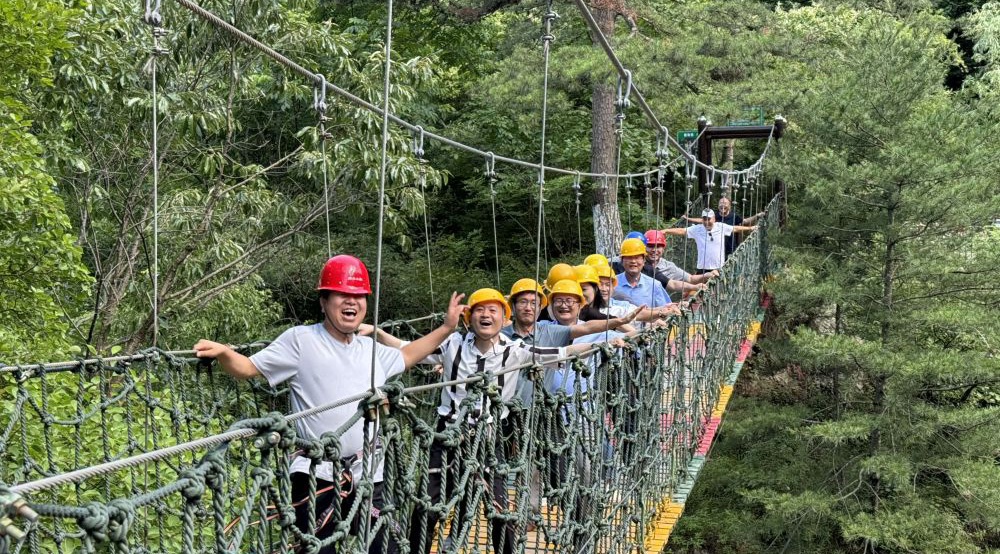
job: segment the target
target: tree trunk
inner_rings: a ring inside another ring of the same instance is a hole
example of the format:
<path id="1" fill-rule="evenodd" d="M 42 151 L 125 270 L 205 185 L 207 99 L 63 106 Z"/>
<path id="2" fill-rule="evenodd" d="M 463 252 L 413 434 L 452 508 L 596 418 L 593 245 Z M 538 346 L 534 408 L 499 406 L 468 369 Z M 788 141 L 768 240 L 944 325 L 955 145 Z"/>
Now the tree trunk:
<path id="1" fill-rule="evenodd" d="M 615 118 L 615 92 L 612 84 L 595 77 L 592 87 L 592 122 L 591 169 L 592 173 L 614 173 L 616 157 Z M 616 255 L 623 236 L 617 200 L 617 185 L 614 179 L 608 179 L 607 183 L 598 182 L 594 188 L 593 210 L 592 210 L 596 252 L 609 257 Z M 594 7 L 592 12 L 602 32 L 610 37 L 614 31 L 615 11 Z M 591 36 L 594 44 L 598 44 L 597 37 Z"/>
<path id="2" fill-rule="evenodd" d="M 894 248 L 896 241 L 896 236 L 894 230 L 895 196 L 887 202 L 885 226 L 885 239 L 886 243 L 883 262 L 882 281 L 883 294 L 882 299 L 884 313 L 880 326 L 881 343 L 883 348 L 888 350 L 890 341 L 891 323 L 893 316 L 893 283 L 896 264 Z M 880 368 L 876 368 L 876 373 L 873 377 L 872 413 L 876 417 L 885 410 L 885 386 L 887 378 Z M 876 456 L 880 452 L 881 444 L 881 429 L 877 426 L 871 430 L 869 437 L 869 456 Z M 876 512 L 879 508 L 880 477 L 874 472 L 869 478 L 871 488 L 873 492 L 872 505 L 872 513 Z"/>

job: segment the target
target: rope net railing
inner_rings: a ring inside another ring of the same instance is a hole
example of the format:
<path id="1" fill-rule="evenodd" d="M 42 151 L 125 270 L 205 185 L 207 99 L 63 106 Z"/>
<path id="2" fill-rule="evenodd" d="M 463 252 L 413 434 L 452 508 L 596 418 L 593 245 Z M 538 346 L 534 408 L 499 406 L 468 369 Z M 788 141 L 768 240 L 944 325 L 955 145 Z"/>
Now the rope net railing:
<path id="1" fill-rule="evenodd" d="M 227 552 L 628 552 L 643 550 L 651 522 L 685 477 L 685 473 L 759 306 L 761 285 L 772 264 L 767 235 L 778 227 L 774 198 L 758 231 L 751 233 L 727 261 L 717 279 L 681 314 L 626 341 L 624 349 L 602 344 L 593 353 L 545 366 L 531 364 L 466 379 L 468 394 L 450 418 L 439 417 L 434 409 L 441 387 L 455 385 L 430 367 L 415 367 L 374 394 L 345 398 L 317 409 L 357 405 L 350 420 L 318 437 L 299 436 L 294 425 L 308 413 L 289 414 L 287 391 L 254 380 L 239 382 L 189 352 L 150 351 L 109 359 L 0 368 L 4 409 L 0 423 L 0 482 L 0 552 L 222 553 Z M 503 401 L 498 384 L 510 378 L 531 379 L 535 385 L 531 397 Z M 382 325 L 400 336 L 415 336 L 439 316 Z M 365 446 L 357 452 L 341 451 L 341 435 L 361 421 Z M 309 471 L 292 473 L 291 462 L 305 459 Z M 265 344 L 238 346 L 239 351 L 254 352 Z M 325 461 L 334 463 L 330 474 L 317 471 Z"/>

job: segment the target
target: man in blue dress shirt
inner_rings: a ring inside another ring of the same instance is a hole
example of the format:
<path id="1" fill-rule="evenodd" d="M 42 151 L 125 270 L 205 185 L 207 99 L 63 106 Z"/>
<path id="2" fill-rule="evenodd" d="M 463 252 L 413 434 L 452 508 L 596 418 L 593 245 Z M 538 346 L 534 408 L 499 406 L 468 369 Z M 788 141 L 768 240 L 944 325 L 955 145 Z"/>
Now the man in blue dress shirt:
<path id="1" fill-rule="evenodd" d="M 623 241 L 620 251 L 621 260 L 624 271 L 617 275 L 617 281 L 613 297 L 620 300 L 624 300 L 636 305 L 644 305 L 654 308 L 670 304 L 671 300 L 660 282 L 653 278 L 641 272 L 645 263 L 646 248 L 641 240 L 634 238 L 628 238 Z"/>

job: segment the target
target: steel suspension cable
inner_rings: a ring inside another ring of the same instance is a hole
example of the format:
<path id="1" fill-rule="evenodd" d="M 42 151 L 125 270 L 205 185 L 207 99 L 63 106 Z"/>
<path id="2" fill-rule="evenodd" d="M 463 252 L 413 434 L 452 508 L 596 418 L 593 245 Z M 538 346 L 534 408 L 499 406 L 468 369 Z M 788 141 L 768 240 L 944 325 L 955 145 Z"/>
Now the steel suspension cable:
<path id="1" fill-rule="evenodd" d="M 327 118 L 325 113 L 327 108 L 326 99 L 326 78 L 321 74 L 317 74 L 321 81 L 320 85 L 314 89 L 314 103 L 313 108 L 317 111 L 318 115 L 319 135 L 321 143 L 321 169 L 323 176 L 323 186 L 327 258 L 332 257 L 332 247 L 329 196 L 328 172 L 327 139 L 329 136 L 325 126 Z"/>
<path id="2" fill-rule="evenodd" d="M 381 153 L 379 179 L 379 205 L 377 231 L 376 275 L 375 282 L 373 320 L 373 326 L 378 329 L 380 302 L 383 235 L 385 198 L 385 190 L 388 148 L 390 96 L 391 47 L 393 16 L 393 0 L 387 0 L 387 17 L 384 55 L 383 103 L 381 133 Z M 371 390 L 375 390 L 376 349 L 374 345 L 377 341 L 374 336 L 371 361 Z"/>
<path id="3" fill-rule="evenodd" d="M 580 176 L 578 173 L 574 178 L 572 188 L 574 192 L 575 200 L 576 221 L 578 234 L 578 253 L 582 255 L 583 251 L 582 246 L 582 236 L 580 210 L 581 186 L 581 181 Z"/>
<path id="4" fill-rule="evenodd" d="M 165 30 L 161 27 L 162 17 L 159 12 L 160 4 L 159 0 L 152 3 L 148 0 L 145 6 L 144 21 L 151 27 L 152 46 L 149 64 L 151 79 L 151 148 L 153 217 L 152 222 L 152 259 L 151 263 L 152 291 L 152 318 L 153 346 L 158 345 L 159 331 L 159 277 L 158 254 L 159 216 L 158 201 L 159 175 L 158 130 L 158 105 L 157 58 L 167 52 L 160 46 L 159 39 L 165 35 Z"/>
<path id="5" fill-rule="evenodd" d="M 621 78 L 631 81 L 631 71 L 624 66 L 618 57 L 608 39 L 600 27 L 584 0 L 574 0 L 585 21 L 593 35 L 597 38 L 602 48 Z M 647 120 L 658 133 L 665 128 L 651 108 L 636 85 L 630 82 L 626 94 L 631 93 L 646 116 Z M 714 166 L 702 162 L 693 154 L 685 149 L 672 137 L 668 134 L 664 137 L 666 142 L 698 167 L 707 170 L 713 170 Z M 752 165 L 739 172 L 751 172 L 761 163 L 764 153 Z"/>
<path id="6" fill-rule="evenodd" d="M 377 246 L 373 322 L 374 329 L 378 329 L 379 319 L 384 221 L 386 176 L 387 168 L 389 127 L 392 39 L 393 13 L 393 0 L 386 0 L 386 24 L 384 54 L 383 100 L 381 130 L 381 150 L 379 180 L 379 205 L 377 231 Z M 362 470 L 369 480 L 374 478 L 375 464 L 372 459 L 375 452 L 375 440 L 368 441 L 367 437 L 375 436 L 378 430 L 380 420 L 377 412 L 374 418 L 366 418 L 364 428 L 366 451 L 371 452 L 369 456 L 364 456 Z M 370 379 L 370 391 L 373 396 L 381 394 L 377 389 L 375 379 L 378 345 L 377 330 L 372 335 L 372 349 Z M 363 544 L 368 545 L 371 525 L 371 517 L 363 517 Z M 366 509 L 364 513 L 370 514 L 373 506 L 374 494 L 369 492 L 365 501 Z"/>
<path id="7" fill-rule="evenodd" d="M 318 75 L 260 41 L 191 0 L 173 0 L 189 11 L 213 25 L 229 33 L 242 42 L 258 50 L 276 62 L 319 85 L 320 81 Z M 326 85 L 327 90 L 364 109 L 380 116 L 385 116 L 382 108 L 328 81 Z M 424 135 L 430 139 L 477 156 L 484 156 L 489 152 L 430 131 L 423 131 Z M 530 169 L 543 170 L 538 163 L 496 154 L 497 161 Z M 420 126 L 409 122 L 393 114 L 388 114 L 389 121 L 412 132 L 417 132 Z M 579 172 L 575 170 L 548 166 L 543 171 L 557 174 L 573 175 Z M 583 176 L 596 177 L 600 174 L 580 172 Z M 645 173 L 631 174 L 640 178 Z"/>
<path id="8" fill-rule="evenodd" d="M 432 263 L 431 250 L 431 239 L 426 194 L 426 172 L 425 161 L 421 159 L 420 178 L 420 184 L 421 194 L 424 199 L 424 205 L 423 216 L 425 236 L 426 253 L 428 269 L 429 289 L 431 305 L 431 312 L 435 312 L 436 306 L 434 291 Z"/>
<path id="9" fill-rule="evenodd" d="M 495 156 L 490 152 L 486 160 L 486 164 L 485 177 L 488 182 L 490 190 L 492 225 L 493 231 L 494 253 L 497 288 L 498 290 L 502 289 L 500 274 L 500 269 L 498 247 L 498 236 L 496 220 L 496 195 L 495 186 L 496 182 L 495 161 Z"/>
<path id="10" fill-rule="evenodd" d="M 554 39 L 552 32 L 552 23 L 558 16 L 552 9 L 552 0 L 546 0 L 546 11 L 543 17 L 543 65 L 541 119 L 540 130 L 540 147 L 538 179 L 538 205 L 536 247 L 535 283 L 539 282 L 540 274 L 543 233 L 546 138 L 548 83 L 551 48 L 551 43 Z M 532 327 L 532 343 L 535 342 L 537 324 Z M 550 288 L 555 283 L 549 283 Z"/>

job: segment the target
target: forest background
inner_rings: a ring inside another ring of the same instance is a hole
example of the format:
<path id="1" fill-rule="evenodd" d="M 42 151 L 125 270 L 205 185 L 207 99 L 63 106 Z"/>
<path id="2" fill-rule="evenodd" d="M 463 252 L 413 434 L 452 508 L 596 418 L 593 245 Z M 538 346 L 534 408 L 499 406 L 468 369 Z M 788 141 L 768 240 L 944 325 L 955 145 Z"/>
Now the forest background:
<path id="1" fill-rule="evenodd" d="M 776 300 L 760 351 L 742 378 L 720 439 L 669 545 L 674 552 L 972 552 L 1000 550 L 1000 333 L 1000 250 L 992 221 L 1000 216 L 1000 4 L 964 0 L 819 2 L 601 0 L 593 8 L 654 109 L 671 130 L 692 129 L 701 114 L 722 125 L 754 105 L 790 121 L 785 135 L 767 160 L 766 179 L 781 177 L 787 185 L 789 222 L 776 247 L 783 266 L 769 288 Z M 166 53 L 157 59 L 159 129 L 158 346 L 185 349 L 202 336 L 233 343 L 270 338 L 291 324 L 316 320 L 315 277 L 328 252 L 354 254 L 375 266 L 380 118 L 330 97 L 324 141 L 309 84 L 167 1 L 163 7 Z M 137 350 L 152 343 L 151 36 L 136 1 L 7 0 L 0 10 L 0 363 L 24 363 Z M 410 134 L 395 128 L 390 136 L 381 308 L 383 318 L 415 317 L 440 309 L 448 292 L 511 282 L 535 273 L 536 174 L 498 164 L 494 197 L 483 174 L 486 161 L 427 142 L 424 163 L 413 154 Z M 397 1 L 390 100 L 394 114 L 497 154 L 535 160 L 540 148 L 542 2 L 509 0 Z M 571 3 L 556 2 L 548 108 L 547 163 L 564 167 L 641 171 L 655 166 L 656 135 L 632 108 L 622 123 L 620 163 L 611 110 L 616 78 Z M 211 0 L 203 4 L 338 85 L 379 103 L 381 91 L 385 10 L 383 2 L 314 0 Z M 546 185 L 544 259 L 577 261 L 598 247 L 593 229 L 645 228 L 680 215 L 689 194 L 681 175 L 672 176 L 655 202 L 646 202 L 643 183 L 583 181 L 579 213 L 572 178 L 550 178 Z M 759 156 L 763 142 L 741 141 L 716 149 L 718 166 L 741 168 Z M 323 199 L 324 142 L 330 218 Z"/>

